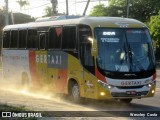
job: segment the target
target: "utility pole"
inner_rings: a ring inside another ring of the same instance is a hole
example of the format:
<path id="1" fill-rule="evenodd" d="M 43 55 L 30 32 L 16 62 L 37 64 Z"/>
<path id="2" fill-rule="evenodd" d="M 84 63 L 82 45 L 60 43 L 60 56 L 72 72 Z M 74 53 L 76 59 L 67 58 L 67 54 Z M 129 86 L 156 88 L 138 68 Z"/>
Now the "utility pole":
<path id="1" fill-rule="evenodd" d="M 66 15 L 69 15 L 68 4 L 68 0 L 66 0 Z"/>
<path id="2" fill-rule="evenodd" d="M 51 0 L 52 6 L 53 11 L 52 9 L 52 15 L 56 15 L 58 11 L 57 8 L 58 10 L 58 1 L 56 0 Z"/>
<path id="3" fill-rule="evenodd" d="M 11 12 L 11 19 L 13 26 L 14 24 L 14 15 L 12 11 Z"/>
<path id="4" fill-rule="evenodd" d="M 101 4 L 101 0 L 97 0 L 99 1 L 99 6 Z"/>
<path id="5" fill-rule="evenodd" d="M 126 7 L 127 13 L 126 17 L 128 18 L 129 14 L 129 0 L 126 0 Z"/>
<path id="6" fill-rule="evenodd" d="M 83 14 L 83 16 L 85 16 L 88 6 L 90 2 L 90 0 L 88 0 L 84 11 Z"/>
<path id="7" fill-rule="evenodd" d="M 9 20 L 8 9 L 8 0 L 5 0 L 6 5 L 5 10 L 5 25 L 8 25 L 9 24 Z"/>

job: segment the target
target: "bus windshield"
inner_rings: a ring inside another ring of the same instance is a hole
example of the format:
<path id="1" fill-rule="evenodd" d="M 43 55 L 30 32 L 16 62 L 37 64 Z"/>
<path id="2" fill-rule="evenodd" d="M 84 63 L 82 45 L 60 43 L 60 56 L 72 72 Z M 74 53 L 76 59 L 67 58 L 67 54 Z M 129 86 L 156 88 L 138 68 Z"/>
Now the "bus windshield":
<path id="1" fill-rule="evenodd" d="M 98 67 L 102 70 L 108 71 L 123 72 L 134 72 L 145 71 L 150 70 L 154 68 L 155 62 L 153 53 L 152 42 L 148 31 L 146 28 L 140 29 L 139 28 L 135 29 L 118 29 L 114 28 L 110 29 L 106 28 L 96 28 L 95 31 L 95 35 L 97 40 L 98 46 L 98 52 L 97 61 Z"/>

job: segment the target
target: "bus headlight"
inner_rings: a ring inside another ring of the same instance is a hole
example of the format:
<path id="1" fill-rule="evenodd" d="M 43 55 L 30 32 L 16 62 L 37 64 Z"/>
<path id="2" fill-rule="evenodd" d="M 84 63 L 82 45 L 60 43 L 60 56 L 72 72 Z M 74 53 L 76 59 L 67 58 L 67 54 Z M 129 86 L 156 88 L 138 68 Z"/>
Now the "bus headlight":
<path id="1" fill-rule="evenodd" d="M 109 84 L 108 87 L 110 90 L 112 88 Z"/>
<path id="2" fill-rule="evenodd" d="M 156 81 L 152 81 L 148 84 L 146 85 L 150 88 L 155 85 Z"/>
<path id="3" fill-rule="evenodd" d="M 148 84 L 149 89 L 151 87 L 153 86 L 150 84 Z"/>
<path id="4" fill-rule="evenodd" d="M 100 80 L 98 80 L 99 85 L 106 89 L 111 89 L 113 86 L 103 82 Z"/>

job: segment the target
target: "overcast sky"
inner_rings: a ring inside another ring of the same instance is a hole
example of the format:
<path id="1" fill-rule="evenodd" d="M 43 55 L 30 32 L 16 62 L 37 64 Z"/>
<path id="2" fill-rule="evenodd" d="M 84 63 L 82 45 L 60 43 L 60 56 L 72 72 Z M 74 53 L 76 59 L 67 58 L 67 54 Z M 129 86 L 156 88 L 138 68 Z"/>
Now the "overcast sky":
<path id="1" fill-rule="evenodd" d="M 15 12 L 20 12 L 31 15 L 33 17 L 40 17 L 44 15 L 44 10 L 46 6 L 51 6 L 51 4 L 50 0 L 28 0 L 29 4 L 30 5 L 25 7 L 26 10 L 22 9 L 22 11 L 20 11 L 20 8 L 17 2 L 15 2 L 19 0 L 8 0 L 9 2 L 9 10 Z M 69 4 L 68 7 L 69 5 L 69 15 L 82 15 L 85 8 L 86 2 L 84 2 L 88 0 L 68 0 Z M 65 13 L 66 11 L 66 3 L 65 5 L 66 0 L 58 0 L 58 12 L 61 13 Z M 91 0 L 90 4 L 87 11 L 87 14 L 89 14 L 93 7 L 94 6 L 100 3 L 103 3 L 107 5 L 107 0 L 106 1 L 104 0 L 103 1 L 97 0 Z M 6 0 L 0 0 L 0 7 L 5 6 L 5 2 L 4 1 Z"/>

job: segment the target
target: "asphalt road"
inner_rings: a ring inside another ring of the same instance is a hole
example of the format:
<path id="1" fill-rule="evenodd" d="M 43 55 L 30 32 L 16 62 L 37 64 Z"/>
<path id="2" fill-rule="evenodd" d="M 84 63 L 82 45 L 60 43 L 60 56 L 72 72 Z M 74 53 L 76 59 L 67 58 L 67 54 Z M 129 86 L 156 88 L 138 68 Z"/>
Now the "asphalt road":
<path id="1" fill-rule="evenodd" d="M 12 88 L 7 88 L 4 86 L 0 88 L 0 103 L 3 104 L 7 104 L 15 106 L 24 106 L 28 109 L 35 111 L 69 111 L 70 116 L 73 119 L 73 117 L 78 117 L 78 119 L 80 119 L 84 116 L 85 118 L 87 115 L 91 116 L 88 119 L 88 117 L 84 119 L 86 120 L 91 119 L 116 119 L 119 117 L 118 119 L 146 119 L 146 118 L 138 117 L 134 118 L 128 117 L 123 118 L 119 116 L 118 115 L 118 111 L 122 112 L 129 111 L 138 111 L 143 113 L 145 111 L 151 112 L 152 111 L 160 111 L 160 69 L 156 72 L 158 73 L 157 78 L 157 86 L 155 96 L 151 98 L 137 99 L 133 100 L 130 104 L 126 104 L 114 101 L 109 100 L 103 101 L 97 101 L 88 99 L 86 103 L 87 104 L 74 104 L 68 100 L 51 95 L 44 93 L 44 94 L 36 92 L 37 93 L 31 93 L 27 91 L 23 90 L 16 90 Z M 106 112 L 102 112 L 104 111 L 117 111 L 117 112 L 107 113 L 108 115 L 107 117 Z M 158 119 L 156 120 L 160 119 L 156 117 L 152 118 L 147 117 L 147 119 Z M 93 112 L 85 112 L 88 111 L 100 111 L 99 113 Z M 71 119 L 71 118 L 64 118 L 67 119 Z M 81 113 L 80 111 L 85 111 Z M 70 112 L 71 111 L 76 111 L 74 112 Z M 95 116 L 97 117 L 92 117 Z M 117 117 L 113 117 L 114 116 L 115 116 Z M 98 118 L 101 117 L 103 118 Z"/>

